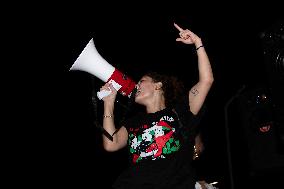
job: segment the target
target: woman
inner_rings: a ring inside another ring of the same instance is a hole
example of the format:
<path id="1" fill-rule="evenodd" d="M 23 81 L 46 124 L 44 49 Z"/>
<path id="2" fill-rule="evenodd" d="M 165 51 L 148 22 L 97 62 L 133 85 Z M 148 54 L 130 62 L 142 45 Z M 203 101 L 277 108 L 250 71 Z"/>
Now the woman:
<path id="1" fill-rule="evenodd" d="M 127 121 L 117 131 L 114 122 L 114 106 L 117 92 L 110 83 L 106 83 L 100 90 L 111 90 L 111 94 L 103 98 L 104 105 L 103 128 L 114 136 L 112 141 L 103 135 L 103 145 L 106 151 L 116 151 L 128 145 L 131 162 L 131 166 L 123 172 L 113 185 L 114 188 L 131 188 L 135 189 L 144 188 L 159 189 L 157 188 L 193 189 L 195 184 L 194 176 L 191 165 L 191 161 L 193 156 L 193 151 L 195 131 L 195 121 L 200 110 L 213 83 L 213 76 L 210 62 L 200 37 L 187 29 L 183 29 L 174 23 L 175 28 L 179 31 L 179 36 L 176 41 L 195 46 L 198 58 L 199 81 L 186 93 L 183 86 L 176 78 L 163 75 L 153 72 L 147 73 L 141 78 L 136 87 L 135 102 L 145 107 L 146 112 L 137 115 Z"/>

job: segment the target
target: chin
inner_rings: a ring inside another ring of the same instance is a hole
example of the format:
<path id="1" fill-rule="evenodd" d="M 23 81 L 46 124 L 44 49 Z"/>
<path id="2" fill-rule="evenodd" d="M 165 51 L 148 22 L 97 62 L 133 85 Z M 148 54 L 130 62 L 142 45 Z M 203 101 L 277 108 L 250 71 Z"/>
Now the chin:
<path id="1" fill-rule="evenodd" d="M 139 104 L 139 98 L 135 97 L 135 102 Z"/>
<path id="2" fill-rule="evenodd" d="M 135 97 L 135 103 L 142 105 L 143 105 L 143 98 L 140 97 L 140 96 L 136 96 L 138 97 Z"/>

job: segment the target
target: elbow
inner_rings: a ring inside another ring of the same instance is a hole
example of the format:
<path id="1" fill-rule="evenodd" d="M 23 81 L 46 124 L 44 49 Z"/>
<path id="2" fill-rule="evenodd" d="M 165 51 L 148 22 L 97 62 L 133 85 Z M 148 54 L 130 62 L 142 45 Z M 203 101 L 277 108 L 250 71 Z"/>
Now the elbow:
<path id="1" fill-rule="evenodd" d="M 214 83 L 214 77 L 213 76 L 209 78 L 207 82 L 211 85 Z"/>
<path id="2" fill-rule="evenodd" d="M 117 151 L 122 148 L 121 145 L 120 145 L 116 143 L 112 142 L 110 143 L 104 143 L 103 146 L 104 150 L 108 152 L 113 152 Z"/>
<path id="3" fill-rule="evenodd" d="M 207 85 L 212 85 L 214 81 L 214 77 L 212 73 L 213 72 L 206 74 L 200 76 L 199 78 L 199 82 L 203 83 Z"/>
<path id="4" fill-rule="evenodd" d="M 104 143 L 103 146 L 104 150 L 108 152 L 113 152 L 117 150 L 112 146 L 114 145 Z"/>
<path id="5" fill-rule="evenodd" d="M 202 83 L 203 83 L 209 87 L 211 87 L 213 85 L 214 81 L 214 77 L 212 76 L 213 77 L 209 77 L 203 80 Z"/>
<path id="6" fill-rule="evenodd" d="M 206 80 L 209 85 L 212 85 L 214 81 L 214 77 L 212 73 Z"/>
<path id="7" fill-rule="evenodd" d="M 116 150 L 112 148 L 105 148 L 104 146 L 105 151 L 110 152 L 115 152 Z"/>
<path id="8" fill-rule="evenodd" d="M 206 79 L 206 80 L 209 84 L 213 84 L 214 81 L 214 77 L 212 71 L 211 74 L 209 74 L 207 78 Z"/>

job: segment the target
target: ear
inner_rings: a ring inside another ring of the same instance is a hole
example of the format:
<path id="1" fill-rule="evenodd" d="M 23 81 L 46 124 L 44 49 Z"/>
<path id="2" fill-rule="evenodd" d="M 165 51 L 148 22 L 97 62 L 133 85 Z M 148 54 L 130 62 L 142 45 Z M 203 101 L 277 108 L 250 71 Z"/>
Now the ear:
<path id="1" fill-rule="evenodd" d="M 154 84 L 156 85 L 155 89 L 157 90 L 161 89 L 163 85 L 162 82 L 158 82 Z"/>

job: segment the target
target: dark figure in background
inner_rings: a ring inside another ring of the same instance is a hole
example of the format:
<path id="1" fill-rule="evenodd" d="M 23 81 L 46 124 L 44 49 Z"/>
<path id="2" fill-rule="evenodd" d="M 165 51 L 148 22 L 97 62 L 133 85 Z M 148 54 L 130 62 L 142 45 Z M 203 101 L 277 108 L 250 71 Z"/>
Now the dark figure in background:
<path id="1" fill-rule="evenodd" d="M 205 160 L 200 160 L 200 156 L 201 158 L 205 149 L 205 146 L 203 141 L 203 137 L 200 131 L 201 130 L 197 131 L 197 136 L 196 134 L 194 148 L 193 160 L 196 160 L 193 162 L 194 164 L 196 180 L 195 178 L 196 182 L 195 189 L 219 189 L 212 184 L 217 184 L 216 182 L 210 183 L 207 182 L 207 179 L 205 175 L 204 175 L 207 170 L 206 167 L 204 167 Z"/>
<path id="2" fill-rule="evenodd" d="M 198 62 L 199 80 L 189 91 L 185 89 L 184 85 L 175 77 L 163 75 L 155 72 L 146 73 L 137 84 L 135 98 L 135 102 L 145 107 L 145 113 L 140 113 L 128 119 L 123 126 L 116 127 L 114 119 L 114 106 L 116 99 L 117 92 L 110 83 L 106 83 L 100 90 L 111 90 L 111 94 L 103 98 L 104 106 L 103 127 L 108 133 L 113 134 L 113 141 L 109 140 L 106 136 L 103 136 L 103 145 L 106 151 L 116 151 L 127 146 L 128 148 L 131 161 L 130 166 L 121 174 L 113 185 L 114 188 L 133 189 L 168 189 L 194 189 L 195 185 L 195 178 L 193 169 L 191 164 L 194 150 L 195 130 L 195 122 L 201 109 L 214 80 L 210 62 L 200 37 L 188 29 L 183 29 L 176 24 L 173 24 L 179 32 L 179 37 L 175 40 L 186 44 L 194 44 L 198 58 Z"/>

